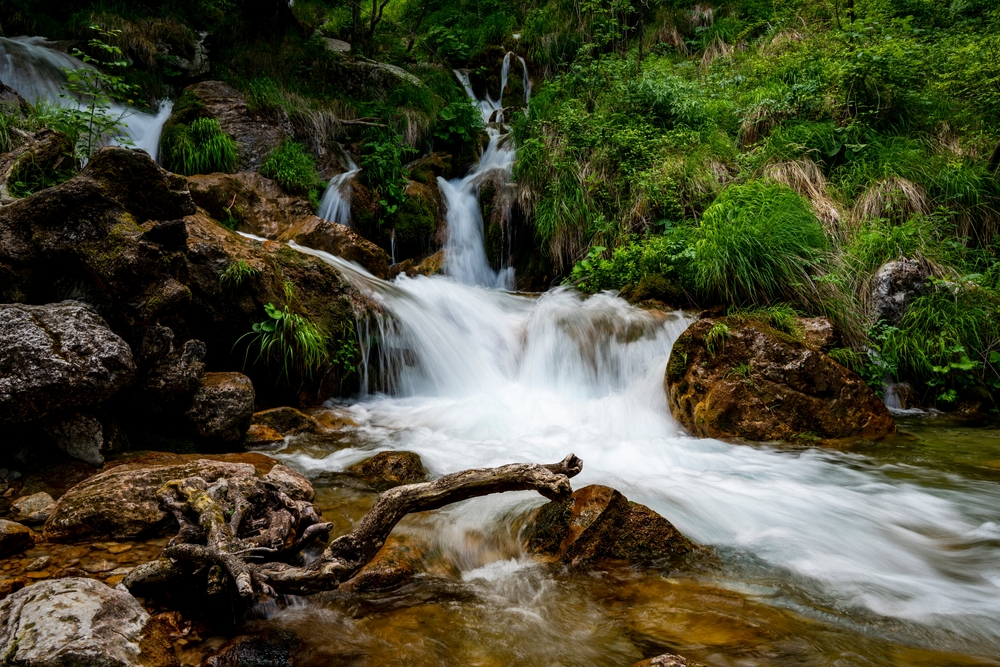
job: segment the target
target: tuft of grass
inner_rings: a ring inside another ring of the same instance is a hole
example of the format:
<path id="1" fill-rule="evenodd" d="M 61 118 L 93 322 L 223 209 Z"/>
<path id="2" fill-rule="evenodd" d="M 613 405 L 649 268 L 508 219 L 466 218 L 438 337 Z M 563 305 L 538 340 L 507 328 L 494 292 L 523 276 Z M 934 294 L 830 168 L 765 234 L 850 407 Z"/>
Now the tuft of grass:
<path id="1" fill-rule="evenodd" d="M 238 260 L 238 261 L 230 263 L 220 276 L 220 284 L 225 285 L 231 285 L 238 288 L 246 281 L 259 275 L 259 271 L 244 260 Z"/>
<path id="2" fill-rule="evenodd" d="M 710 356 L 714 357 L 723 351 L 726 343 L 732 335 L 731 329 L 724 322 L 715 322 L 705 337 L 705 342 L 706 348 Z"/>
<path id="3" fill-rule="evenodd" d="M 810 303 L 816 301 L 817 291 L 809 272 L 823 257 L 827 242 L 823 229 L 808 203 L 788 187 L 759 181 L 752 181 L 746 184 L 729 186 L 705 212 L 701 225 L 701 238 L 697 241 L 694 262 L 697 289 L 710 298 L 719 298 L 730 304 L 770 304 L 783 301 Z"/>
<path id="4" fill-rule="evenodd" d="M 278 147 L 274 149 L 266 156 L 259 169 L 261 174 L 277 182 L 282 188 L 291 193 L 308 195 L 318 187 L 319 179 L 314 157 L 307 151 L 303 145 L 296 142 L 285 142 Z"/>
<path id="5" fill-rule="evenodd" d="M 190 125 L 178 124 L 165 128 L 161 145 L 161 150 L 164 166 L 169 170 L 186 176 L 218 172 L 231 173 L 235 172 L 238 161 L 236 145 L 232 138 L 223 131 L 217 119 L 203 117 L 193 120 Z"/>
<path id="6" fill-rule="evenodd" d="M 269 367 L 277 367 L 279 381 L 283 378 L 290 383 L 295 376 L 303 380 L 312 379 L 322 366 L 330 360 L 327 335 L 314 323 L 301 315 L 290 311 L 286 304 L 282 309 L 269 302 L 265 307 L 267 319 L 254 324 L 252 330 L 239 339 L 250 337 L 247 355 L 253 347 L 257 349 L 256 362 L 262 362 Z"/>

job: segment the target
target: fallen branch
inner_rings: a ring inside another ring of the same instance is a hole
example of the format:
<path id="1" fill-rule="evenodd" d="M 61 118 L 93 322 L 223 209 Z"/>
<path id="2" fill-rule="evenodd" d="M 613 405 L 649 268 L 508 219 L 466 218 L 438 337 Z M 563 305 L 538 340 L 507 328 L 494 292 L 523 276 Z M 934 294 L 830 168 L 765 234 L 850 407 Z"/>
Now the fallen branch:
<path id="1" fill-rule="evenodd" d="M 336 589 L 374 558 L 398 522 L 409 513 L 433 510 L 463 500 L 507 491 L 534 490 L 550 500 L 563 500 L 572 494 L 569 480 L 582 470 L 582 461 L 571 453 L 561 462 L 547 465 L 520 463 L 493 468 L 471 469 L 443 476 L 434 481 L 395 487 L 384 492 L 354 530 L 333 540 L 318 559 L 302 565 L 301 550 L 328 536 L 331 524 L 323 523 L 311 504 L 290 499 L 273 484 L 262 479 L 218 480 L 210 485 L 199 477 L 169 482 L 159 491 L 160 504 L 174 515 L 179 525 L 179 532 L 164 551 L 162 567 L 143 568 L 123 581 L 128 588 L 141 587 L 154 578 L 158 583 L 172 562 L 187 565 L 190 572 L 203 571 L 207 578 L 206 593 L 226 588 L 245 603 L 276 594 L 307 594 Z"/>

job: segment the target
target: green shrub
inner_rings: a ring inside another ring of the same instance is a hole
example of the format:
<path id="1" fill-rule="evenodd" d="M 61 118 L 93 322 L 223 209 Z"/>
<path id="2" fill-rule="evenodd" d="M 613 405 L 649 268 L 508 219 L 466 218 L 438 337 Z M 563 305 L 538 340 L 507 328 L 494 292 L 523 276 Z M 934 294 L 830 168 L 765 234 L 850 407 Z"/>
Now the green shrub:
<path id="1" fill-rule="evenodd" d="M 305 148 L 301 143 L 287 141 L 268 153 L 258 170 L 261 174 L 278 182 L 281 187 L 290 193 L 301 194 L 308 194 L 318 186 L 319 180 L 315 159 Z"/>
<path id="2" fill-rule="evenodd" d="M 589 256 L 574 265 L 570 281 L 584 291 L 594 292 L 602 290 L 619 290 L 629 285 L 637 284 L 647 275 L 661 275 L 677 284 L 682 289 L 693 289 L 692 260 L 694 256 L 694 229 L 686 225 L 678 225 L 670 228 L 663 234 L 632 241 L 614 250 L 610 259 L 600 259 L 606 248 L 598 246 L 590 249 Z"/>
<path id="3" fill-rule="evenodd" d="M 211 118 L 197 118 L 188 125 L 180 124 L 172 125 L 165 128 L 161 142 L 161 155 L 164 166 L 169 170 L 186 176 L 219 172 L 230 173 L 235 172 L 238 161 L 236 145 L 232 138 L 223 131 L 218 120 Z"/>
<path id="4" fill-rule="evenodd" d="M 727 188 L 705 212 L 700 229 L 700 237 L 695 246 L 694 268 L 696 285 L 700 292 L 710 298 L 720 298 L 730 304 L 768 304 L 780 301 L 810 303 L 816 301 L 815 290 L 810 271 L 822 258 L 828 245 L 823 230 L 809 204 L 788 187 L 756 181 Z"/>
<path id="5" fill-rule="evenodd" d="M 477 108 L 468 99 L 451 103 L 439 112 L 434 136 L 447 143 L 458 144 L 474 140 L 483 127 L 482 116 Z"/>
<path id="6" fill-rule="evenodd" d="M 328 347 L 328 338 L 315 323 L 296 313 L 291 312 L 286 304 L 282 309 L 268 302 L 265 306 L 267 319 L 254 324 L 251 331 L 241 339 L 249 337 L 247 355 L 253 348 L 257 349 L 256 361 L 262 362 L 269 367 L 277 367 L 279 382 L 282 378 L 290 382 L 295 377 L 303 379 L 311 379 L 320 368 L 331 359 Z"/>

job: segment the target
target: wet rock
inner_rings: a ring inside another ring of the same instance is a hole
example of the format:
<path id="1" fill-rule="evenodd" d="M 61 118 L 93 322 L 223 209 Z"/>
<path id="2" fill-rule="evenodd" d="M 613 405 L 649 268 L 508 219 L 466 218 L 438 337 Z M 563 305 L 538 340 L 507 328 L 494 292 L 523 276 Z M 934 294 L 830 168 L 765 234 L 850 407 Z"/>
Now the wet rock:
<path id="1" fill-rule="evenodd" d="M 173 348 L 174 333 L 170 328 L 158 325 L 148 328 L 144 335 L 141 347 L 141 362 L 146 368 L 142 373 L 136 388 L 141 394 L 141 400 L 155 412 L 173 410 L 188 405 L 200 386 L 205 370 L 204 358 L 207 354 L 207 347 L 201 340 L 188 340 L 179 351 Z"/>
<path id="2" fill-rule="evenodd" d="M 408 165 L 410 179 L 418 183 L 431 186 L 435 185 L 438 177 L 451 178 L 458 175 L 452 173 L 452 154 L 440 152 L 434 152 Z"/>
<path id="3" fill-rule="evenodd" d="M 924 262 L 913 259 L 897 259 L 881 266 L 872 280 L 870 300 L 874 321 L 884 320 L 891 325 L 898 325 L 910 304 L 914 299 L 927 293 L 927 281 L 931 274 L 929 266 Z"/>
<path id="4" fill-rule="evenodd" d="M 248 448 L 264 448 L 280 444 L 284 442 L 284 436 L 280 433 L 269 427 L 262 424 L 251 424 L 244 438 L 244 445 Z"/>
<path id="5" fill-rule="evenodd" d="M 394 280 L 399 274 L 405 274 L 412 278 L 419 275 L 428 276 L 437 275 L 443 272 L 445 256 L 445 250 L 442 249 L 421 261 L 419 264 L 414 264 L 413 260 L 408 259 L 393 265 L 389 270 L 387 280 Z"/>
<path id="6" fill-rule="evenodd" d="M 82 578 L 63 578 L 35 583 L 8 596 L 0 605 L 0 654 L 7 664 L 29 667 L 65 667 L 83 665 L 98 667 L 164 667 L 177 664 L 172 652 L 161 637 L 146 631 L 151 618 L 128 592 L 111 588 L 95 580 Z"/>
<path id="7" fill-rule="evenodd" d="M 358 427 L 357 423 L 346 410 L 330 408 L 320 408 L 311 410 L 309 414 L 319 424 L 321 428 L 330 431 L 337 431 L 351 427 Z"/>
<path id="8" fill-rule="evenodd" d="M 31 107 L 26 100 L 24 100 L 16 90 L 0 82 L 0 106 L 2 106 L 4 112 L 12 114 L 24 116 L 31 112 Z"/>
<path id="9" fill-rule="evenodd" d="M 300 473 L 280 464 L 276 464 L 263 478 L 276 486 L 284 493 L 291 498 L 304 500 L 311 502 L 314 498 L 314 490 L 308 479 Z"/>
<path id="10" fill-rule="evenodd" d="M 213 444 L 222 445 L 230 445 L 239 441 L 247 431 L 252 420 L 255 394 L 253 385 L 249 378 L 240 373 L 221 372 L 217 373 L 207 373 L 200 379 L 200 384 L 185 415 L 192 423 L 194 432 L 198 437 Z"/>
<path id="11" fill-rule="evenodd" d="M 32 547 L 35 543 L 35 534 L 27 527 L 15 522 L 3 519 L 0 519 L 0 558 L 4 558 L 18 554 Z"/>
<path id="12" fill-rule="evenodd" d="M 813 318 L 798 318 L 798 322 L 802 329 L 803 342 L 810 347 L 817 350 L 826 350 L 831 348 L 839 342 L 839 336 L 835 327 L 828 317 L 815 317 Z"/>
<path id="13" fill-rule="evenodd" d="M 48 129 L 21 136 L 15 149 L 0 156 L 0 198 L 12 197 L 10 190 L 12 183 L 27 177 L 50 174 L 75 168 L 74 147 L 69 138 L 63 133 Z M 19 131 L 12 128 L 11 133 Z"/>
<path id="14" fill-rule="evenodd" d="M 632 667 L 705 667 L 700 663 L 696 663 L 680 656 L 672 654 L 662 654 L 662 655 L 635 663 Z"/>
<path id="15" fill-rule="evenodd" d="M 278 108 L 259 112 L 248 110 L 246 97 L 230 85 L 219 81 L 204 81 L 185 88 L 184 94 L 196 100 L 196 105 L 184 105 L 188 108 L 178 109 L 168 122 L 168 128 L 171 123 L 181 122 L 188 123 L 199 116 L 214 118 L 218 120 L 224 132 L 230 135 L 238 145 L 240 157 L 239 170 L 251 172 L 256 171 L 268 152 L 293 136 L 293 129 L 286 113 Z M 193 118 L 184 118 L 183 113 L 191 113 L 194 106 Z"/>
<path id="16" fill-rule="evenodd" d="M 13 593 L 22 589 L 28 584 L 28 580 L 21 578 L 16 578 L 12 579 L 4 579 L 0 580 L 0 600 L 3 600 Z"/>
<path id="17" fill-rule="evenodd" d="M 830 440 L 855 437 L 878 438 L 895 432 L 895 424 L 885 405 L 858 376 L 800 340 L 757 319 L 729 317 L 701 319 L 693 324 L 675 341 L 665 375 L 665 389 L 672 414 L 689 433 L 701 437 L 728 438 L 762 441 L 786 440 L 798 438 Z"/>
<path id="18" fill-rule="evenodd" d="M 367 564 L 350 580 L 341 585 L 340 590 L 360 593 L 379 592 L 395 589 L 411 581 L 416 574 L 423 570 L 422 559 L 426 551 L 426 545 L 411 536 L 403 535 L 392 535 L 371 561 Z"/>
<path id="19" fill-rule="evenodd" d="M 314 211 L 307 197 L 289 195 L 275 182 L 255 172 L 240 172 L 235 174 L 217 173 L 187 177 L 191 195 L 197 205 L 205 210 L 217 220 L 226 220 L 230 215 L 238 221 L 237 230 L 272 239 L 277 239 L 301 219 L 314 216 Z"/>
<path id="20" fill-rule="evenodd" d="M 41 492 L 22 497 L 13 502 L 9 511 L 10 519 L 19 523 L 32 525 L 44 523 L 49 517 L 55 505 L 53 498 L 48 493 Z"/>
<path id="21" fill-rule="evenodd" d="M 645 506 L 630 502 L 616 490 L 601 485 L 591 485 L 575 491 L 567 501 L 552 501 L 538 508 L 529 519 L 527 534 L 528 548 L 535 552 L 549 555 L 559 561 L 571 564 L 585 563 L 603 559 L 615 559 L 644 562 L 681 556 L 696 548 L 692 542 L 679 533 L 671 523 Z"/>
<path id="22" fill-rule="evenodd" d="M 231 640 L 220 651 L 205 662 L 205 667 L 294 667 L 293 654 L 299 643 L 298 639 L 292 634 L 284 632 L 270 632 L 259 635 L 242 635 Z"/>
<path id="23" fill-rule="evenodd" d="M 428 474 L 419 456 L 415 453 L 403 451 L 387 451 L 381 452 L 370 458 L 349 467 L 346 472 L 363 478 L 376 489 L 382 490 L 405 484 L 425 481 Z"/>
<path id="24" fill-rule="evenodd" d="M 50 556 L 42 556 L 35 559 L 25 567 L 25 572 L 36 572 L 41 571 L 48 567 L 52 560 Z"/>
<path id="25" fill-rule="evenodd" d="M 58 411 L 94 405 L 106 400 L 131 379 L 135 369 L 130 348 L 91 308 L 81 302 L 66 301 L 42 306 L 15 304 L 0 305 L 0 422 L 22 422 L 34 420 Z"/>
<path id="26" fill-rule="evenodd" d="M 211 483 L 221 477 L 234 478 L 265 475 L 275 468 L 274 460 L 259 454 L 234 454 L 209 457 L 198 455 L 160 455 L 145 457 L 111 467 L 69 489 L 57 502 L 42 532 L 47 540 L 57 542 L 109 539 L 124 540 L 176 530 L 172 517 L 160 507 L 156 494 L 161 486 L 171 480 L 197 476 Z M 293 499 L 311 498 L 311 486 L 303 487 L 299 479 L 280 488 Z"/>
<path id="27" fill-rule="evenodd" d="M 43 423 L 43 428 L 61 450 L 69 456 L 95 466 L 101 466 L 104 462 L 103 450 L 105 442 L 104 428 L 100 421 L 92 415 L 84 412 L 75 412 L 68 414 L 49 417 Z"/>
<path id="28" fill-rule="evenodd" d="M 257 425 L 265 426 L 285 436 L 296 435 L 303 433 L 318 433 L 323 429 L 316 419 L 294 408 L 285 406 L 256 412 L 252 416 L 252 422 Z"/>
<path id="29" fill-rule="evenodd" d="M 293 241 L 301 245 L 326 252 L 362 266 L 371 274 L 384 279 L 387 275 L 390 257 L 382 248 L 362 237 L 345 225 L 324 220 L 314 215 L 299 219 L 283 233 L 277 239 L 284 242 Z"/>
<path id="30" fill-rule="evenodd" d="M 631 303 L 640 304 L 651 301 L 656 301 L 672 308 L 681 308 L 690 306 L 690 300 L 684 290 L 661 274 L 648 274 L 640 279 L 638 283 L 631 284 L 621 290 L 620 296 Z"/>

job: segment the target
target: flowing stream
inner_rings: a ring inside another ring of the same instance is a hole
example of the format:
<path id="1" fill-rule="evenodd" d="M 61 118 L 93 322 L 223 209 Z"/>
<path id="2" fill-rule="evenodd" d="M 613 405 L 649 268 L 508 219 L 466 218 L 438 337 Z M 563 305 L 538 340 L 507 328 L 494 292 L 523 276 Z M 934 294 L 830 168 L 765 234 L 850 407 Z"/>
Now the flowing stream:
<path id="1" fill-rule="evenodd" d="M 349 226 L 351 221 L 351 211 L 350 207 L 351 195 L 351 181 L 362 171 L 347 151 L 341 150 L 341 161 L 345 171 L 330 180 L 322 196 L 317 213 L 318 217 L 334 222 Z"/>
<path id="2" fill-rule="evenodd" d="M 32 104 L 43 102 L 54 105 L 82 105 L 79 101 L 69 96 L 65 88 L 66 80 L 65 70 L 74 70 L 89 66 L 73 56 L 53 48 L 43 37 L 0 37 L 0 81 L 17 91 L 27 101 Z M 156 113 L 143 112 L 114 102 L 109 109 L 109 115 L 123 117 L 124 133 L 134 147 L 144 150 L 155 160 L 158 156 L 159 144 L 163 126 L 171 114 L 173 102 L 165 100 L 160 105 Z"/>
<path id="3" fill-rule="evenodd" d="M 333 406 L 357 424 L 333 438 L 298 437 L 276 455 L 313 478 L 325 516 L 345 532 L 371 506 L 372 498 L 338 482 L 338 472 L 380 450 L 417 452 L 433 475 L 518 461 L 555 462 L 572 451 L 585 461 L 573 488 L 595 483 L 611 486 L 668 518 L 686 535 L 709 548 L 672 571 L 608 565 L 587 573 L 544 565 L 523 552 L 517 530 L 528 511 L 545 501 L 527 491 L 490 496 L 406 519 L 395 531 L 425 540 L 424 575 L 405 589 L 360 603 L 331 596 L 272 610 L 267 624 L 287 627 L 306 639 L 313 664 L 390 665 L 624 665 L 669 650 L 715 665 L 997 665 L 1000 646 L 1000 428 L 985 428 L 948 439 L 919 419 L 908 426 L 918 434 L 843 449 L 738 445 L 686 436 L 669 414 L 662 382 L 672 344 L 691 321 L 685 314 L 639 310 L 608 292 L 587 298 L 562 287 L 536 297 L 510 293 L 511 274 L 492 272 L 486 262 L 473 183 L 483 169 L 508 168 L 514 151 L 495 127 L 489 147 L 467 178 L 441 183 L 449 208 L 448 276 L 382 281 L 328 253 L 294 246 L 333 265 L 383 305 L 384 314 L 358 323 L 361 341 L 378 341 L 363 350 L 364 391 L 356 401 Z"/>

